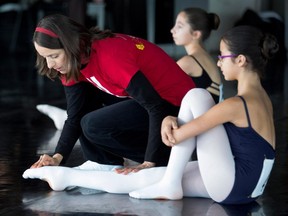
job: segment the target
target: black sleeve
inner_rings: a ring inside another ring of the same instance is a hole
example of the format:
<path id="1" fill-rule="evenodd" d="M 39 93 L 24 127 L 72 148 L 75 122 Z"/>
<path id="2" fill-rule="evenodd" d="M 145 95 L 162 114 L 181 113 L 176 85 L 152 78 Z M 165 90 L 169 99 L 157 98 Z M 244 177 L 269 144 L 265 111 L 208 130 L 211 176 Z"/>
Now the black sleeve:
<path id="1" fill-rule="evenodd" d="M 89 100 L 89 95 L 91 95 L 91 87 L 89 83 L 81 82 L 72 86 L 65 86 L 64 88 L 66 97 L 67 105 L 67 119 L 65 122 L 62 132 L 55 150 L 55 153 L 59 153 L 64 157 L 61 163 L 65 163 L 69 156 L 76 142 L 82 133 L 80 122 L 82 117 L 87 113 L 93 110 L 90 99 Z"/>
<path id="2" fill-rule="evenodd" d="M 142 106 L 146 109 L 149 115 L 149 134 L 147 147 L 145 155 L 145 161 L 157 163 L 162 154 L 161 149 L 163 149 L 164 144 L 162 143 L 160 129 L 161 131 L 161 125 L 163 118 L 169 115 L 169 111 L 171 106 L 173 106 L 163 99 L 161 97 L 149 81 L 143 74 L 142 72 L 138 71 L 132 78 L 126 90 L 127 93 Z"/>

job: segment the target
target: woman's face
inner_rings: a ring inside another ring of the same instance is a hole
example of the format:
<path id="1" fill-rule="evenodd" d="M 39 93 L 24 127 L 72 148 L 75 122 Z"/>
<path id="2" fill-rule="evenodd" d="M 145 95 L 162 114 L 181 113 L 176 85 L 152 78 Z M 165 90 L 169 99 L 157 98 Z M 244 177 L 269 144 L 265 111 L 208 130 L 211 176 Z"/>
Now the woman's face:
<path id="1" fill-rule="evenodd" d="M 193 38 L 192 35 L 192 30 L 188 22 L 187 21 L 187 17 L 185 13 L 184 12 L 180 12 L 177 17 L 176 20 L 174 27 L 171 30 L 172 36 L 174 41 L 176 45 L 182 45 L 184 46 L 191 42 Z"/>
<path id="2" fill-rule="evenodd" d="M 47 67 L 51 69 L 55 69 L 57 71 L 62 74 L 66 74 L 69 72 L 70 68 L 68 67 L 66 55 L 64 49 L 51 49 L 43 47 L 34 42 L 34 46 L 39 55 L 46 59 Z"/>

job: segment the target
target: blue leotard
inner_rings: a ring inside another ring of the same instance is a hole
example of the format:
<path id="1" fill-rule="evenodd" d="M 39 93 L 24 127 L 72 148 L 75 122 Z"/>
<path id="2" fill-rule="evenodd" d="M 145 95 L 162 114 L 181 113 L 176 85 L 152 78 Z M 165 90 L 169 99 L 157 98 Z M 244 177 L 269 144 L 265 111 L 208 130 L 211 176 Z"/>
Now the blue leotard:
<path id="1" fill-rule="evenodd" d="M 248 122 L 248 127 L 243 128 L 241 127 L 237 127 L 231 123 L 225 123 L 224 125 L 228 135 L 231 147 L 232 152 L 234 156 L 235 162 L 235 180 L 234 185 L 231 192 L 226 199 L 220 202 L 226 204 L 235 204 L 248 203 L 256 199 L 263 193 L 265 187 L 271 171 L 275 157 L 275 151 L 270 144 L 253 129 L 251 125 L 250 119 L 246 102 L 243 97 L 239 96 L 243 101 Z"/>

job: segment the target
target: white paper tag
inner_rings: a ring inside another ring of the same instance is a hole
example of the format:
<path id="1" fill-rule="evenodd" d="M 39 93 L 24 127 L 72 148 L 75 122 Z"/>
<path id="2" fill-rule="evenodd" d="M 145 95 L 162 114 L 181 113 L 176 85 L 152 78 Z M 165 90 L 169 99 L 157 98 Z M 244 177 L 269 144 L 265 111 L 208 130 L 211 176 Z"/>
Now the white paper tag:
<path id="1" fill-rule="evenodd" d="M 252 199 L 253 198 L 257 197 L 263 194 L 265 188 L 270 174 L 274 163 L 274 159 L 264 159 L 263 164 L 263 166 L 261 174 L 258 182 L 256 186 L 251 195 Z"/>

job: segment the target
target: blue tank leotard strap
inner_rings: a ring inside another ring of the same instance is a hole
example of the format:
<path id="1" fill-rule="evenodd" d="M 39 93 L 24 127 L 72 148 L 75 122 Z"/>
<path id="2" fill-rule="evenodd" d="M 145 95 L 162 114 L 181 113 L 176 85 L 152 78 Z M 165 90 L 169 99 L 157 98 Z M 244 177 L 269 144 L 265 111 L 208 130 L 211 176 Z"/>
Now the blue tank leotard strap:
<path id="1" fill-rule="evenodd" d="M 251 124 L 250 118 L 247 106 L 247 104 L 243 97 L 242 96 L 238 96 L 240 99 L 241 97 L 242 102 L 243 100 L 246 115 L 248 123 L 248 126 L 251 127 L 252 127 Z"/>

